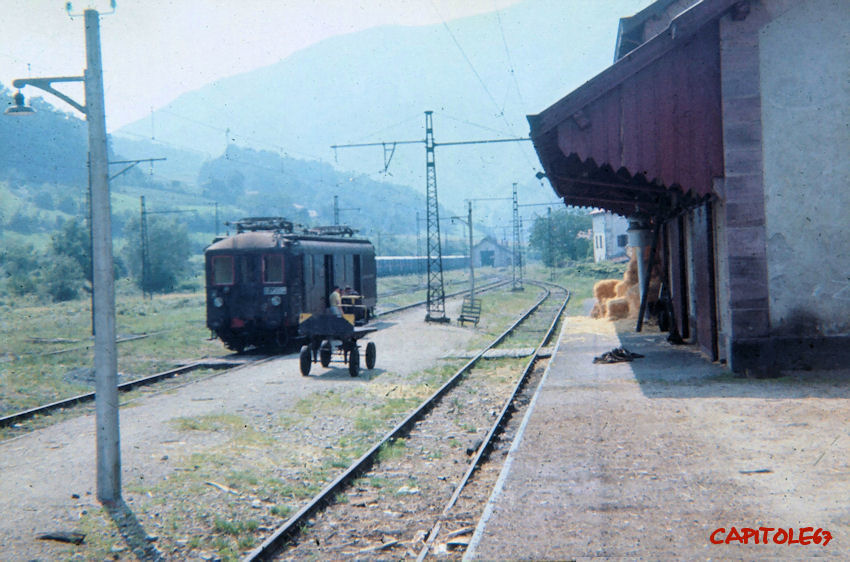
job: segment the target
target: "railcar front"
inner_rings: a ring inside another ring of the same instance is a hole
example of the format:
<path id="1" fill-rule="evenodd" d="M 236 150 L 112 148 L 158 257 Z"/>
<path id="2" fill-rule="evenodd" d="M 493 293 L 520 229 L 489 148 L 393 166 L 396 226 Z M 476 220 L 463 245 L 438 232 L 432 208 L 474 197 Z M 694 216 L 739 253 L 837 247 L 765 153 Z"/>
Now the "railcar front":
<path id="1" fill-rule="evenodd" d="M 350 228 L 322 227 L 297 233 L 282 219 L 242 219 L 234 225 L 241 229 L 234 235 L 217 240 L 205 250 L 207 327 L 229 348 L 239 352 L 250 346 L 283 346 L 298 336 L 298 324 L 306 315 L 326 313 L 328 309 L 328 296 L 336 285 L 344 290 L 344 299 L 358 323 L 365 323 L 373 314 L 377 296 L 375 254 L 374 246 L 367 240 L 353 238 Z"/>
<path id="2" fill-rule="evenodd" d="M 299 288 L 297 263 L 293 260 L 287 239 L 276 232 L 242 232 L 215 242 L 205 251 L 207 325 L 230 349 L 241 352 L 249 345 L 258 346 L 273 344 L 283 345 L 297 325 L 299 309 L 292 305 L 300 303 Z"/>

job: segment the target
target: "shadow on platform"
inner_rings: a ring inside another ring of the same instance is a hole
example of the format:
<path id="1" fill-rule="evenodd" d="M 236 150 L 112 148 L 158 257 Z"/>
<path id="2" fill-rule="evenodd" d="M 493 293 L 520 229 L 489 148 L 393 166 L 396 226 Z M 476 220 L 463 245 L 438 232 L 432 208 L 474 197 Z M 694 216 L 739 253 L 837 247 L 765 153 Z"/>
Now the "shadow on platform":
<path id="1" fill-rule="evenodd" d="M 616 330 L 620 345 L 628 350 L 646 356 L 628 363 L 644 395 L 650 398 L 737 397 L 792 399 L 812 397 L 843 399 L 850 398 L 850 369 L 799 371 L 785 371 L 775 378 L 755 378 L 733 372 L 724 364 L 709 361 L 694 344 L 674 345 L 667 342 L 667 332 L 660 332 L 654 325 L 645 325 L 642 333 L 635 332 L 634 320 L 616 322 Z M 608 349 L 601 349 L 597 355 L 604 353 Z"/>

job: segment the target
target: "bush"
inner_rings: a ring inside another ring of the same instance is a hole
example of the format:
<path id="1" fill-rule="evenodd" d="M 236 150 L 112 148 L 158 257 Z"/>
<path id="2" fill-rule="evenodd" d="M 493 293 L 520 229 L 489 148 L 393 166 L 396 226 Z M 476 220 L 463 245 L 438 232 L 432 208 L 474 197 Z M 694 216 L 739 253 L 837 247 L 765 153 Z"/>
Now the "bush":
<path id="1" fill-rule="evenodd" d="M 85 281 L 83 272 L 77 262 L 69 256 L 61 255 L 54 255 L 44 269 L 44 281 L 41 286 L 41 290 L 52 298 L 53 302 L 62 302 L 76 299 Z"/>

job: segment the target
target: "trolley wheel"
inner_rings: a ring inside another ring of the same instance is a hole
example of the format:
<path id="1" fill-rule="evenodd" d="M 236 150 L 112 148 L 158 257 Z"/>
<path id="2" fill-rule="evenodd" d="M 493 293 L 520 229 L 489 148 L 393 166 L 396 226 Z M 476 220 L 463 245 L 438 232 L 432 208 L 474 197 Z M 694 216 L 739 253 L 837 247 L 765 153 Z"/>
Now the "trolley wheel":
<path id="1" fill-rule="evenodd" d="M 374 342 L 368 342 L 366 346 L 365 353 L 365 360 L 366 368 L 370 370 L 374 368 L 376 360 L 376 346 Z"/>
<path id="2" fill-rule="evenodd" d="M 310 372 L 312 361 L 310 345 L 305 345 L 301 347 L 299 359 L 300 359 L 300 371 L 303 376 L 308 376 Z"/>
<path id="3" fill-rule="evenodd" d="M 328 367 L 331 361 L 332 350 L 332 346 L 330 340 L 323 340 L 319 350 L 320 362 L 323 367 Z"/>
<path id="4" fill-rule="evenodd" d="M 355 346 L 349 351 L 349 360 L 348 364 L 349 372 L 350 376 L 354 377 L 358 376 L 360 367 L 360 362 L 359 349 Z"/>

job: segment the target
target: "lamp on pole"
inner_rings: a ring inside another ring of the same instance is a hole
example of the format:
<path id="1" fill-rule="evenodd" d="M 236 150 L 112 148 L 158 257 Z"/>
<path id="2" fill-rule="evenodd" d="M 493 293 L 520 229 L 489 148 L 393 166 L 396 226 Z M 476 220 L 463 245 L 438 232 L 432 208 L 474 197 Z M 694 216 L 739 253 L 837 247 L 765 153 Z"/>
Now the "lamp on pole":
<path id="1" fill-rule="evenodd" d="M 458 216 L 451 217 L 452 221 L 458 220 L 459 222 L 464 223 L 468 226 L 469 261 L 470 292 L 469 296 L 470 302 L 474 302 L 475 289 L 474 276 L 473 244 L 473 234 L 472 211 L 472 200 L 467 200 L 468 206 L 468 211 L 466 220 Z"/>
<path id="2" fill-rule="evenodd" d="M 95 338 L 94 364 L 95 368 L 96 410 L 97 498 L 102 504 L 113 505 L 121 501 L 120 448 L 118 409 L 116 333 L 111 220 L 104 99 L 99 23 L 100 12 L 88 8 L 84 13 L 87 67 L 82 77 L 27 78 L 14 80 L 12 85 L 19 89 L 29 85 L 55 95 L 85 115 L 88 126 L 88 139 L 92 210 L 93 310 Z M 85 103 L 81 105 L 51 85 L 58 82 L 84 82 Z M 19 91 L 15 96 L 15 106 L 7 110 L 6 114 L 31 113 L 25 109 L 23 95 Z"/>

